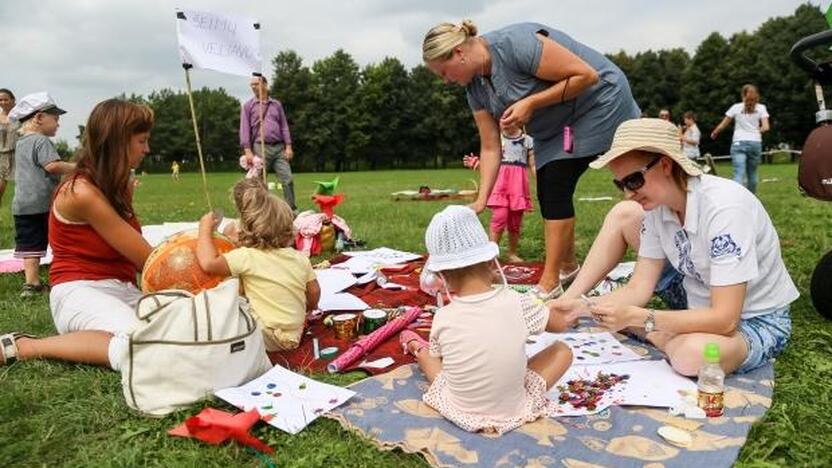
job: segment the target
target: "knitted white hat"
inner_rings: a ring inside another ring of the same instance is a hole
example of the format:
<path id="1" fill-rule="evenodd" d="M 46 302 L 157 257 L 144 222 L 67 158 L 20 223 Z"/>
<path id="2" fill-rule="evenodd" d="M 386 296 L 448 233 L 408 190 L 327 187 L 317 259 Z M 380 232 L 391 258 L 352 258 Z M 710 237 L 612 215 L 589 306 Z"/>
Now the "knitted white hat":
<path id="1" fill-rule="evenodd" d="M 425 268 L 432 271 L 440 271 L 461 268 L 494 259 L 499 253 L 499 247 L 493 242 L 489 241 L 488 237 L 474 211 L 465 206 L 457 205 L 451 205 L 435 215 L 427 229 L 425 236 L 425 242 L 429 256 L 426 262 Z"/>

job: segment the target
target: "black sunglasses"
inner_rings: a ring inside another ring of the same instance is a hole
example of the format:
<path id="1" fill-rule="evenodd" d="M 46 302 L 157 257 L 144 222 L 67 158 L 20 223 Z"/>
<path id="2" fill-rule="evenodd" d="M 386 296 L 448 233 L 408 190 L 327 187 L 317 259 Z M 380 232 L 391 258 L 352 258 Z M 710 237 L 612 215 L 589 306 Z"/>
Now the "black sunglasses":
<path id="1" fill-rule="evenodd" d="M 663 158 L 661 157 L 656 157 L 656 158 L 639 170 L 632 173 L 622 178 L 621 180 L 613 179 L 614 184 L 620 191 L 628 190 L 632 192 L 636 191 L 643 187 L 645 183 L 645 175 L 647 171 Z"/>

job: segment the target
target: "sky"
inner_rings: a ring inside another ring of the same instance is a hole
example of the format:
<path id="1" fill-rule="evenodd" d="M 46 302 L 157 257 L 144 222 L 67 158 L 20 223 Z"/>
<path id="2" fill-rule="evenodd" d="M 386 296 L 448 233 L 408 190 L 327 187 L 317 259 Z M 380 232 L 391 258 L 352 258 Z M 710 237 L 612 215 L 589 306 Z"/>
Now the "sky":
<path id="1" fill-rule="evenodd" d="M 342 48 L 361 65 L 378 62 L 389 56 L 398 58 L 409 68 L 421 63 L 421 43 L 426 31 L 438 23 L 472 19 L 483 33 L 515 22 L 534 21 L 560 29 L 604 54 L 623 50 L 629 53 L 680 47 L 692 54 L 700 42 L 714 30 L 727 37 L 744 30 L 752 32 L 769 17 L 790 15 L 803 2 L 795 0 L 490 0 L 346 0 L 334 1 L 312 0 L 291 1 L 283 0 L 181 0 L 174 2 L 159 0 L 51 0 L 23 1 L 1 0 L 0 5 L 0 87 L 11 89 L 18 98 L 31 92 L 48 91 L 67 113 L 63 116 L 57 137 L 76 145 L 77 126 L 84 123 L 92 107 L 98 102 L 122 93 L 148 94 L 161 88 L 185 89 L 185 78 L 177 52 L 175 8 L 189 8 L 252 17 L 261 23 L 261 46 L 265 70 L 270 75 L 270 61 L 280 50 L 294 49 L 308 66 Z M 247 78 L 196 69 L 191 73 L 192 87 L 222 87 L 242 101 L 250 97 Z M 813 4 L 826 7 L 829 1 L 812 0 Z"/>

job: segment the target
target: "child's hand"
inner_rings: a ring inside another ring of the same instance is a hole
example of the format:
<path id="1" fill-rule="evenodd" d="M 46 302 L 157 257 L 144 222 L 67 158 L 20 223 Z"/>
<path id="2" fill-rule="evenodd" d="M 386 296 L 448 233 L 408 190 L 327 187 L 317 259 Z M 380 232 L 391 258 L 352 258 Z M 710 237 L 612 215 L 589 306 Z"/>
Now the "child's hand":
<path id="1" fill-rule="evenodd" d="M 201 217 L 199 224 L 200 230 L 205 229 L 213 231 L 215 229 L 219 222 L 215 217 L 213 212 L 209 212 Z"/>
<path id="2" fill-rule="evenodd" d="M 463 165 L 473 170 L 477 170 L 479 166 L 480 161 L 479 157 L 471 153 L 464 156 L 463 159 Z"/>
<path id="3" fill-rule="evenodd" d="M 561 315 L 567 324 L 572 325 L 581 317 L 590 315 L 588 309 L 584 301 L 579 299 L 559 298 L 548 302 L 546 304 L 550 311 Z"/>

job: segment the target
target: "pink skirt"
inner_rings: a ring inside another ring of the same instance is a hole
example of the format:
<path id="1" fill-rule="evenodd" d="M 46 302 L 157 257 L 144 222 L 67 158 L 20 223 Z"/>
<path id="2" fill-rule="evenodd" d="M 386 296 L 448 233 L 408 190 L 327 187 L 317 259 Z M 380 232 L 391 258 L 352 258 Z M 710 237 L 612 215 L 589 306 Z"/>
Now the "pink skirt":
<path id="1" fill-rule="evenodd" d="M 542 376 L 530 369 L 527 369 L 524 384 L 526 396 L 525 403 L 521 413 L 507 419 L 496 419 L 486 414 L 474 413 L 458 409 L 449 397 L 448 392 L 447 382 L 442 371 L 438 374 L 423 397 L 423 401 L 459 427 L 470 432 L 484 432 L 502 434 L 512 430 L 528 422 L 534 421 L 541 417 L 545 417 L 553 413 L 557 404 L 548 398 L 546 382 Z"/>
<path id="2" fill-rule="evenodd" d="M 490 196 L 487 202 L 487 206 L 491 208 L 498 207 L 502 207 L 507 208 L 512 211 L 531 211 L 532 205 L 529 188 L 528 175 L 528 168 L 523 166 L 506 164 L 500 166 L 498 176 Z"/>

